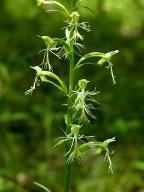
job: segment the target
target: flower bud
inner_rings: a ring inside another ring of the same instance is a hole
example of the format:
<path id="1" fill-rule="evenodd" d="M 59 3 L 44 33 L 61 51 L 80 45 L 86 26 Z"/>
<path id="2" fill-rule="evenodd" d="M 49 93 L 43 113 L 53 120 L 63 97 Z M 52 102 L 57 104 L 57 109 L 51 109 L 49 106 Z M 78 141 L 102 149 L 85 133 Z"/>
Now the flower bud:
<path id="1" fill-rule="evenodd" d="M 48 36 L 43 36 L 41 37 L 44 41 L 45 45 L 49 47 L 53 47 L 54 45 L 54 41 L 52 40 L 53 39 Z"/>
<path id="2" fill-rule="evenodd" d="M 85 89 L 87 85 L 88 82 L 90 82 L 85 79 L 80 79 L 82 80 L 79 80 L 78 84 L 81 89 Z"/>
<path id="3" fill-rule="evenodd" d="M 79 131 L 79 129 L 82 127 L 80 125 L 72 124 L 71 129 L 71 133 L 75 134 L 73 135 L 78 135 Z"/>
<path id="4" fill-rule="evenodd" d="M 72 21 L 74 24 L 78 24 L 79 18 L 80 17 L 79 13 L 75 11 L 75 13 L 74 11 L 71 15 Z"/>

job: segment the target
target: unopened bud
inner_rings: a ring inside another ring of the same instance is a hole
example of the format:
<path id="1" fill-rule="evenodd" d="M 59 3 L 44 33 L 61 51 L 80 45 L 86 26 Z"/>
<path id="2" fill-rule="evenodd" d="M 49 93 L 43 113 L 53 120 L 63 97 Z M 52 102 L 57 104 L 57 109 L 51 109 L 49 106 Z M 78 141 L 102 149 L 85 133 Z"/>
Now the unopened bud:
<path id="1" fill-rule="evenodd" d="M 79 80 L 78 84 L 81 89 L 85 89 L 87 85 L 88 82 L 90 82 L 85 79 L 80 79 L 82 80 Z"/>
<path id="2" fill-rule="evenodd" d="M 71 16 L 73 23 L 76 24 L 78 23 L 79 19 L 80 16 L 78 12 L 77 13 L 76 11 L 72 13 Z"/>
<path id="3" fill-rule="evenodd" d="M 48 36 L 41 36 L 42 40 L 43 39 L 46 46 L 53 47 L 54 45 L 54 41 L 52 40 L 53 39 Z"/>
<path id="4" fill-rule="evenodd" d="M 82 127 L 80 125 L 72 124 L 71 128 L 71 132 L 75 135 L 77 135 L 79 133 L 79 129 Z"/>

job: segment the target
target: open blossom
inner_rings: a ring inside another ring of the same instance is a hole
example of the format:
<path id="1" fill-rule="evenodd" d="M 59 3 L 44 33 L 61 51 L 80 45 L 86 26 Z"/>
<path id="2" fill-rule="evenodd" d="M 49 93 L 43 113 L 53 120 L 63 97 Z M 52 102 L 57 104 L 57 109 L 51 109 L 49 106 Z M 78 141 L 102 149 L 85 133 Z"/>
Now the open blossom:
<path id="1" fill-rule="evenodd" d="M 44 53 L 43 60 L 41 64 L 44 69 L 48 69 L 48 71 L 53 71 L 52 66 L 50 63 L 49 56 L 49 54 L 50 52 L 56 56 L 58 57 L 60 56 L 53 51 L 57 51 L 61 48 L 60 47 L 56 47 L 57 44 L 53 41 L 53 39 L 48 36 L 41 36 L 42 40 L 43 39 L 45 46 L 46 44 L 46 49 L 43 49 L 41 52 L 43 51 Z"/>
<path id="2" fill-rule="evenodd" d="M 71 15 L 70 14 L 71 20 L 66 21 L 68 24 L 68 28 L 70 28 L 70 31 L 69 32 L 73 34 L 72 37 L 75 43 L 76 43 L 78 39 L 82 40 L 84 39 L 83 37 L 79 32 L 79 28 L 80 28 L 88 32 L 90 31 L 90 25 L 86 22 L 79 23 L 79 18 L 80 16 L 78 12 L 74 11 Z"/>
<path id="3" fill-rule="evenodd" d="M 85 79 L 83 79 L 81 80 L 80 80 L 78 84 L 79 84 L 79 85 L 80 90 L 79 91 L 75 91 L 76 97 L 74 104 L 73 105 L 73 109 L 77 112 L 75 113 L 80 113 L 79 120 L 79 122 L 89 122 L 88 117 L 89 116 L 93 118 L 94 118 L 96 117 L 92 114 L 91 110 L 96 108 L 90 103 L 87 102 L 90 101 L 88 102 L 92 101 L 90 102 L 96 102 L 96 100 L 92 97 L 100 92 L 93 91 L 93 92 L 86 91 L 85 89 L 87 85 L 87 83 L 90 82 Z"/>

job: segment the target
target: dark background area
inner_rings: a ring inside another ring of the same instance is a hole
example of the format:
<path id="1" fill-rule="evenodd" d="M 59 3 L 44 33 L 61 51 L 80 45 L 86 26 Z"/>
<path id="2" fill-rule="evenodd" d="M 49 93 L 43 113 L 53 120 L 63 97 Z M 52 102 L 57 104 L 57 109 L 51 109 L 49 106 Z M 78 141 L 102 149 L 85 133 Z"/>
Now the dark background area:
<path id="1" fill-rule="evenodd" d="M 37 6 L 35 1 L 31 0 L 4 0 L 0 2 L 0 191 L 5 192 L 41 192 L 33 183 L 35 181 L 47 186 L 53 191 L 58 192 L 63 191 L 63 173 L 64 147 L 53 150 L 51 150 L 56 138 L 64 135 L 61 129 L 64 125 L 63 115 L 64 115 L 66 108 L 61 104 L 65 103 L 65 97 L 53 87 L 48 84 L 42 83 L 31 96 L 25 96 L 24 93 L 32 84 L 36 73 L 29 67 L 41 64 L 42 56 L 39 51 L 44 48 L 43 41 L 36 35 L 47 35 L 53 37 L 64 37 L 64 32 L 63 28 L 65 19 L 60 13 L 46 13 L 43 8 Z M 87 163 L 83 166 L 74 163 L 71 181 L 71 191 L 76 192 L 144 192 L 144 146 L 143 142 L 144 138 L 143 124 L 144 110 L 144 84 L 143 80 L 144 62 L 144 0 L 86 0 L 81 3 L 89 7 L 94 10 L 95 14 L 84 8 L 80 8 L 81 17 L 80 21 L 88 21 L 91 26 L 91 31 L 84 34 L 85 38 L 84 42 L 85 48 L 81 52 L 82 55 L 93 51 L 106 52 L 119 49 L 119 54 L 113 57 L 114 68 L 117 84 L 113 85 L 109 71 L 103 67 L 87 66 L 82 68 L 77 74 L 77 80 L 84 78 L 92 81 L 88 88 L 93 91 L 95 85 L 100 92 L 96 99 L 100 102 L 100 107 L 96 112 L 97 120 L 93 121 L 90 129 L 83 130 L 86 135 L 95 135 L 97 139 L 102 141 L 115 136 L 117 141 L 111 145 L 111 149 L 114 153 L 112 157 L 115 173 L 113 176 L 107 172 L 107 162 L 104 162 L 104 155 L 98 156 L 87 156 Z M 51 60 L 55 73 L 58 74 L 67 82 L 68 72 L 68 63 L 65 61 L 61 61 L 51 55 Z M 64 2 L 68 6 L 68 0 Z"/>

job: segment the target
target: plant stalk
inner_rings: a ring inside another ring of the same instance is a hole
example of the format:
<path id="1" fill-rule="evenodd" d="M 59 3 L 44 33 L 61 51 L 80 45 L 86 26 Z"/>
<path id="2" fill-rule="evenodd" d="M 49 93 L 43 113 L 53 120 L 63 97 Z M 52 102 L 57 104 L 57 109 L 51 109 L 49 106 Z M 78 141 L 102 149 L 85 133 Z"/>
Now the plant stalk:
<path id="1" fill-rule="evenodd" d="M 74 65 L 74 53 L 73 40 L 71 40 L 70 45 L 70 60 L 69 77 L 69 88 L 68 105 L 68 109 L 67 107 L 68 112 L 67 121 L 66 134 L 69 134 L 71 131 L 71 124 L 73 123 L 72 114 L 72 95 L 73 91 L 74 77 L 74 69 L 73 71 Z M 71 167 L 72 164 L 71 163 L 67 163 L 68 156 L 67 154 L 65 161 L 65 168 L 64 185 L 64 192 L 69 192 L 70 177 Z M 66 145 L 66 154 L 69 151 L 70 147 L 69 142 L 67 142 Z"/>

